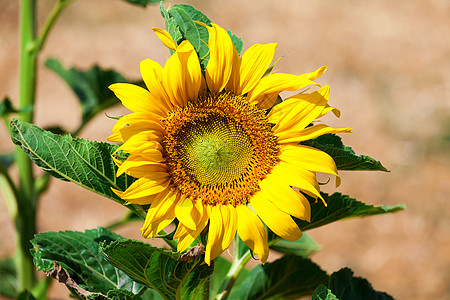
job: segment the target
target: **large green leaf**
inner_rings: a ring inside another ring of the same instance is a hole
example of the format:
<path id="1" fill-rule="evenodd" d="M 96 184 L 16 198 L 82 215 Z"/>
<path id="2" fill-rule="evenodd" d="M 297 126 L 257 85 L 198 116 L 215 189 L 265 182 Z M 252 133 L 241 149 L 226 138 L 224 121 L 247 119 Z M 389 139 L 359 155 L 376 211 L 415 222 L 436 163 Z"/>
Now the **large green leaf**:
<path id="1" fill-rule="evenodd" d="M 308 259 L 293 255 L 287 255 L 271 263 L 267 263 L 264 265 L 259 265 L 250 271 L 250 275 L 240 288 L 241 292 L 241 299 L 265 299 L 296 298 L 308 295 L 312 295 L 317 286 L 328 281 L 328 275 L 318 266 Z"/>
<path id="2" fill-rule="evenodd" d="M 303 257 L 307 257 L 320 249 L 320 246 L 308 235 L 305 232 L 299 240 L 295 241 L 282 240 L 269 247 L 273 250 L 286 254 L 292 254 Z"/>
<path id="3" fill-rule="evenodd" d="M 344 145 L 340 137 L 334 134 L 326 134 L 308 141 L 303 142 L 301 143 L 321 150 L 329 154 L 334 160 L 338 169 L 338 170 L 383 171 L 388 171 L 380 162 L 366 155 L 361 155 L 357 156 L 351 147 Z"/>
<path id="4" fill-rule="evenodd" d="M 312 296 L 312 300 L 340 300 L 324 285 L 320 285 L 314 292 Z"/>
<path id="5" fill-rule="evenodd" d="M 84 232 L 69 231 L 40 233 L 31 241 L 34 247 L 32 251 L 35 264 L 39 270 L 47 272 L 53 267 L 53 261 L 57 261 L 70 275 L 73 280 L 79 285 L 85 289 L 91 292 L 101 293 L 106 295 L 109 290 L 118 289 L 123 289 L 131 292 L 138 293 L 143 287 L 139 284 L 135 282 L 123 272 L 110 264 L 106 261 L 100 252 L 99 247 L 99 243 L 108 244 L 114 241 L 124 240 L 124 238 L 103 228 L 99 227 L 98 229 L 88 230 Z"/>
<path id="6" fill-rule="evenodd" d="M 74 68 L 65 69 L 57 59 L 51 58 L 46 61 L 45 65 L 59 75 L 69 86 L 77 96 L 81 103 L 82 115 L 82 124 L 84 124 L 101 111 L 120 102 L 108 88 L 109 85 L 119 82 L 126 82 L 126 79 L 118 73 L 112 70 L 104 70 L 97 66 L 92 67 L 90 70 L 84 71 L 78 70 Z"/>
<path id="7" fill-rule="evenodd" d="M 342 219 L 356 217 L 362 217 L 395 212 L 405 209 L 405 205 L 401 204 L 392 206 L 378 206 L 368 205 L 340 193 L 335 193 L 331 195 L 321 193 L 327 204 L 326 208 L 321 201 L 316 201 L 310 198 L 311 206 L 311 222 L 295 219 L 301 230 L 304 231 L 319 227 Z"/>
<path id="8" fill-rule="evenodd" d="M 206 68 L 209 56 L 208 39 L 209 37 L 208 30 L 204 27 L 194 22 L 195 21 L 202 22 L 209 26 L 211 22 L 204 14 L 190 5 L 184 4 L 179 4 L 172 6 L 167 12 L 161 3 L 160 7 L 161 13 L 165 20 L 166 24 L 166 29 L 177 44 L 184 40 L 188 40 L 192 44 L 198 55 L 203 69 Z M 229 34 L 239 54 L 240 54 L 243 48 L 243 43 L 240 38 L 228 31 Z"/>
<path id="9" fill-rule="evenodd" d="M 116 176 L 116 166 L 111 156 L 118 146 L 106 143 L 91 141 L 79 138 L 72 138 L 70 135 L 60 136 L 44 130 L 34 125 L 14 119 L 10 121 L 11 135 L 13 142 L 21 147 L 36 164 L 53 176 L 60 179 L 73 182 L 83 187 L 101 195 L 109 198 L 123 205 L 124 201 L 115 195 L 111 189 L 112 188 L 124 190 L 134 181 L 134 178 L 126 175 Z M 138 206 L 129 204 L 129 208 L 143 215 L 143 210 Z"/>
<path id="10" fill-rule="evenodd" d="M 14 262 L 12 258 L 0 260 L 0 295 L 11 297 L 15 297 L 18 291 L 19 284 L 18 281 L 15 267 Z"/>
<path id="11" fill-rule="evenodd" d="M 123 271 L 136 281 L 161 293 L 167 299 L 201 299 L 205 290 L 205 284 L 212 273 L 214 268 L 213 264 L 209 266 L 203 263 L 203 258 L 198 258 L 191 262 L 179 261 L 179 254 L 174 252 L 151 246 L 150 244 L 137 241 L 128 240 L 114 242 L 108 245 L 102 245 L 101 251 L 107 260 L 112 264 Z"/>
<path id="12" fill-rule="evenodd" d="M 330 277 L 328 287 L 331 291 L 338 299 L 347 300 L 372 299 L 370 300 L 394 300 L 391 296 L 383 292 L 379 292 L 374 290 L 371 285 L 366 279 L 358 277 L 354 277 L 352 272 L 349 268 L 345 268 L 333 273 Z"/>

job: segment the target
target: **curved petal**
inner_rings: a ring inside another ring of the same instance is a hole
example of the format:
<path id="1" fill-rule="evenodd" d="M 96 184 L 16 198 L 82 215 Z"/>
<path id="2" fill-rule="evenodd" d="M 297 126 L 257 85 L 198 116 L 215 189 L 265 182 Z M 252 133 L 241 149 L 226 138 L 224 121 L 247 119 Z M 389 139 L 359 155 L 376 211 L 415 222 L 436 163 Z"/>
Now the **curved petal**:
<path id="1" fill-rule="evenodd" d="M 166 111 L 172 110 L 173 106 L 169 99 L 167 92 L 166 92 L 162 83 L 164 71 L 164 68 L 156 62 L 150 59 L 146 59 L 140 62 L 140 67 L 141 75 L 148 89 L 153 96 L 155 100 L 157 106 L 162 108 Z"/>
<path id="2" fill-rule="evenodd" d="M 251 209 L 246 206 L 242 205 L 237 205 L 236 209 L 238 221 L 237 233 L 244 243 L 258 255 L 262 263 L 266 262 L 269 254 L 268 241 L 266 229 L 261 221 L 255 213 Z"/>
<path id="3" fill-rule="evenodd" d="M 261 100 L 263 95 L 268 94 L 279 93 L 282 91 L 293 91 L 298 90 L 309 85 L 319 85 L 312 80 L 316 78 L 312 74 L 321 74 L 320 70 L 324 68 L 323 66 L 314 72 L 300 75 L 287 74 L 283 73 L 276 73 L 270 74 L 262 78 L 251 93 L 249 93 L 248 101 L 251 103 L 259 103 Z"/>
<path id="4" fill-rule="evenodd" d="M 156 27 L 152 27 L 152 29 L 164 45 L 168 48 L 175 51 L 177 49 L 177 45 L 173 40 L 169 33 L 166 31 L 162 29 Z"/>
<path id="5" fill-rule="evenodd" d="M 211 208 L 210 221 L 209 226 L 208 239 L 205 252 L 205 261 L 209 266 L 212 260 L 221 255 L 223 251 L 222 246 L 222 241 L 224 234 L 224 226 L 221 213 L 220 205 L 216 205 Z"/>
<path id="6" fill-rule="evenodd" d="M 285 128 L 283 132 L 278 130 L 275 134 L 278 138 L 277 139 L 277 144 L 294 143 L 300 143 L 298 142 L 309 140 L 328 133 L 350 133 L 353 128 L 339 128 L 335 129 L 323 124 L 319 124 L 302 129 L 298 130 L 294 124 L 292 128 Z"/>
<path id="7" fill-rule="evenodd" d="M 337 187 L 340 183 L 340 179 L 338 175 L 336 165 L 332 157 L 326 153 L 322 151 L 315 148 L 301 145 L 286 144 L 286 145 L 280 148 L 280 153 L 279 158 L 283 161 L 298 168 L 301 168 L 315 172 L 319 172 L 331 174 L 337 176 Z"/>
<path id="8" fill-rule="evenodd" d="M 310 205 L 306 198 L 300 193 L 294 190 L 288 185 L 280 177 L 270 174 L 258 184 L 261 188 L 260 194 L 261 193 L 279 209 L 284 212 L 293 216 L 299 219 L 305 220 L 309 222 L 311 215 L 311 210 Z"/>
<path id="9" fill-rule="evenodd" d="M 194 231 L 188 229 L 181 224 L 178 225 L 177 231 L 175 234 L 174 238 L 178 238 L 178 240 L 177 251 L 181 252 L 183 251 L 192 244 L 197 237 L 203 230 L 206 226 L 208 222 L 209 218 L 208 210 L 205 208 L 202 209 L 201 217 L 198 222 Z"/>
<path id="10" fill-rule="evenodd" d="M 150 121 L 162 125 L 161 118 L 161 117 L 153 113 L 147 112 L 135 112 L 137 113 L 133 113 L 122 116 L 119 120 L 117 120 L 112 130 L 114 132 L 119 130 L 128 125 L 134 124 L 136 123 L 145 122 L 143 123 Z"/>
<path id="11" fill-rule="evenodd" d="M 237 51 L 230 37 L 226 31 L 218 25 L 211 23 L 211 28 L 202 22 L 196 22 L 208 29 L 209 37 L 208 45 L 209 47 L 210 57 L 205 72 L 205 76 L 207 85 L 212 93 L 219 93 L 224 89 L 228 82 L 232 73 L 234 64 L 239 58 Z"/>
<path id="12" fill-rule="evenodd" d="M 121 100 L 122 104 L 129 109 L 134 112 L 151 112 L 161 116 L 167 115 L 163 108 L 158 107 L 155 103 L 157 103 L 152 95 L 145 89 L 135 85 L 126 83 L 116 83 L 109 86 L 109 89 L 113 91 L 118 99 Z"/>
<path id="13" fill-rule="evenodd" d="M 194 205 L 194 201 L 190 198 L 186 198 L 186 199 L 180 201 L 176 207 L 175 208 L 175 214 L 177 219 L 185 226 L 191 230 L 195 230 L 197 225 L 196 222 L 200 217 L 200 213 Z M 199 200 L 195 200 L 195 202 L 199 202 Z"/>
<path id="14" fill-rule="evenodd" d="M 236 210 L 233 206 L 229 205 L 222 205 L 221 208 L 222 217 L 224 226 L 224 232 L 222 242 L 222 250 L 224 250 L 228 248 L 233 240 L 235 236 L 237 229 L 237 214 Z"/>
<path id="15" fill-rule="evenodd" d="M 276 124 L 272 130 L 274 132 L 278 132 L 294 126 L 297 129 L 303 129 L 316 119 L 322 112 L 327 104 L 329 96 L 329 86 L 327 85 L 310 94 L 304 94 L 300 93 L 289 98 L 274 107 L 271 111 L 268 116 L 269 121 Z"/>
<path id="16" fill-rule="evenodd" d="M 301 231 L 290 215 L 284 212 L 279 209 L 270 201 L 265 198 L 263 193 L 258 192 L 250 199 L 250 203 L 252 207 L 256 213 L 269 228 L 276 234 L 284 239 L 292 241 L 298 240 L 302 235 Z"/>
<path id="17" fill-rule="evenodd" d="M 152 173 L 151 175 L 152 177 L 141 178 L 132 183 L 123 193 L 121 197 L 123 199 L 133 203 L 133 199 L 135 199 L 155 194 L 159 193 L 165 190 L 169 186 L 170 181 L 166 172 L 161 172 L 157 173 Z"/>
<path id="18" fill-rule="evenodd" d="M 142 234 L 145 238 L 149 238 L 155 235 L 170 224 L 175 218 L 174 207 L 178 200 L 178 196 L 176 192 L 171 190 L 168 190 L 162 193 L 161 193 L 154 199 L 150 208 L 147 214 L 144 224 L 141 229 Z"/>
<path id="19" fill-rule="evenodd" d="M 163 82 L 164 88 L 173 104 L 179 107 L 185 107 L 189 101 L 195 101 L 201 86 L 201 69 L 197 55 L 191 44 L 187 41 L 184 41 L 178 46 L 177 50 L 167 61 L 164 68 Z"/>
<path id="20" fill-rule="evenodd" d="M 245 94 L 252 90 L 256 86 L 270 66 L 272 60 L 275 53 L 276 43 L 264 44 L 266 45 L 258 44 L 254 44 L 243 54 L 240 67 L 240 78 L 239 85 L 236 89 L 236 94 Z"/>

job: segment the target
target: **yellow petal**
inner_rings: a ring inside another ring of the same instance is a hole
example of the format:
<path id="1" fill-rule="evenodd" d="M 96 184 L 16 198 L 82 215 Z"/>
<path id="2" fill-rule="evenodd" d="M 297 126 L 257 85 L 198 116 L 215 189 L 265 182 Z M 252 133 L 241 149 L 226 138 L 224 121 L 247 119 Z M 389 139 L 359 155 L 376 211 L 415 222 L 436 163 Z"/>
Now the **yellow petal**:
<path id="1" fill-rule="evenodd" d="M 246 206 L 242 205 L 236 206 L 236 210 L 238 218 L 238 223 L 237 232 L 240 237 L 244 243 L 258 255 L 263 264 L 266 262 L 269 254 L 268 241 L 266 230 L 262 222 L 253 211 Z"/>
<path id="2" fill-rule="evenodd" d="M 222 241 L 222 250 L 223 250 L 227 249 L 233 240 L 235 236 L 237 229 L 237 215 L 236 210 L 233 206 L 229 205 L 222 205 L 221 208 L 222 217 L 224 226 L 224 233 Z"/>
<path id="3" fill-rule="evenodd" d="M 189 101 L 195 101 L 201 86 L 201 69 L 197 55 L 191 44 L 187 41 L 183 41 L 179 46 L 176 51 L 167 61 L 164 68 L 163 80 L 164 88 L 173 104 L 179 107 L 185 107 Z"/>
<path id="4" fill-rule="evenodd" d="M 280 148 L 280 153 L 279 158 L 283 161 L 297 168 L 301 168 L 315 172 L 320 172 L 325 173 L 332 174 L 337 176 L 337 186 L 340 182 L 340 179 L 338 175 L 336 166 L 333 158 L 326 153 L 322 151 L 315 148 L 301 145 L 286 144 L 286 145 Z"/>
<path id="5" fill-rule="evenodd" d="M 327 103 L 329 96 L 329 88 L 327 84 L 318 90 L 310 94 L 304 94 L 300 93 L 289 98 L 274 107 L 268 115 L 269 122 L 276 123 L 276 124 L 272 130 L 274 132 L 279 132 L 295 126 L 296 130 L 303 129 L 318 117 L 324 109 Z"/>
<path id="6" fill-rule="evenodd" d="M 177 203 L 178 199 L 177 193 L 171 190 L 166 190 L 158 195 L 153 201 L 149 210 L 146 217 L 144 224 L 141 229 L 142 231 L 142 235 L 147 238 L 151 237 L 155 235 L 170 224 L 174 220 L 175 216 L 174 208 Z"/>
<path id="7" fill-rule="evenodd" d="M 143 197 L 151 195 L 162 192 L 166 189 L 170 182 L 167 172 L 159 172 L 157 173 L 152 173 L 150 179 L 149 177 L 145 178 L 141 178 L 132 183 L 125 191 L 122 195 L 122 199 L 132 202 L 134 199 Z"/>
<path id="8" fill-rule="evenodd" d="M 222 240 L 224 233 L 224 225 L 222 219 L 220 205 L 217 205 L 211 208 L 210 221 L 208 236 L 208 239 L 205 252 L 205 262 L 210 266 L 211 261 L 222 254 L 223 250 L 222 249 Z"/>
<path id="9" fill-rule="evenodd" d="M 183 225 L 192 230 L 195 230 L 196 226 L 196 222 L 194 218 L 198 218 L 198 213 L 194 207 L 193 200 L 190 198 L 186 198 L 181 200 L 175 208 L 175 213 L 176 217 Z"/>
<path id="10" fill-rule="evenodd" d="M 160 116 L 165 116 L 166 112 L 161 108 L 155 105 L 154 97 L 145 89 L 135 85 L 126 83 L 116 83 L 109 86 L 109 89 L 113 91 L 118 99 L 121 100 L 122 104 L 129 109 L 134 112 L 149 112 L 154 113 Z"/>
<path id="11" fill-rule="evenodd" d="M 173 109 L 173 106 L 169 99 L 168 95 L 164 88 L 162 83 L 164 71 L 163 67 L 156 62 L 150 59 L 146 59 L 140 62 L 140 68 L 142 77 L 148 89 L 154 98 L 157 106 L 162 108 L 166 111 L 169 111 Z"/>
<path id="12" fill-rule="evenodd" d="M 263 76 L 269 67 L 272 61 L 277 45 L 276 43 L 264 44 L 266 45 L 258 44 L 254 44 L 243 54 L 241 63 L 240 68 L 240 82 L 239 86 L 236 90 L 236 94 L 245 94 L 252 90 L 256 86 Z"/>
<path id="13" fill-rule="evenodd" d="M 137 123 L 136 123 L 126 126 L 119 130 L 123 140 L 126 141 L 135 135 L 140 134 L 144 132 L 148 132 L 148 134 L 152 134 L 152 140 L 156 135 L 156 139 L 162 138 L 165 134 L 165 131 L 163 127 L 159 123 L 152 121 L 142 121 Z"/>
<path id="14" fill-rule="evenodd" d="M 208 210 L 206 208 L 202 208 L 201 212 L 202 210 L 201 216 L 198 223 L 197 222 L 196 228 L 194 231 L 190 230 L 186 227 L 181 224 L 177 225 L 180 227 L 181 225 L 181 228 L 177 228 L 177 232 L 175 234 L 174 238 L 178 238 L 178 240 L 177 251 L 181 252 L 183 251 L 192 244 L 192 243 L 203 230 L 206 226 L 208 222 L 209 218 Z"/>
<path id="15" fill-rule="evenodd" d="M 302 235 L 301 231 L 290 215 L 284 212 L 279 209 L 270 201 L 264 197 L 264 193 L 258 192 L 250 199 L 250 204 L 256 213 L 269 228 L 276 234 L 284 239 L 292 241 L 298 240 Z"/>
<path id="16" fill-rule="evenodd" d="M 276 73 L 270 74 L 262 78 L 251 93 L 249 93 L 248 101 L 251 103 L 259 103 L 261 100 L 263 95 L 268 94 L 279 93 L 282 91 L 293 91 L 298 90 L 305 87 L 309 85 L 318 85 L 311 79 L 315 77 L 311 73 L 316 75 L 320 73 L 318 70 L 314 72 L 301 75 L 297 75 L 281 73 Z"/>
<path id="17" fill-rule="evenodd" d="M 210 57 L 206 68 L 205 75 L 206 81 L 209 88 L 212 93 L 219 93 L 225 88 L 230 78 L 233 68 L 234 62 L 240 58 L 230 37 L 226 31 L 218 25 L 211 23 L 211 27 L 207 26 L 204 23 L 198 22 L 197 23 L 207 28 L 209 35 L 208 48 L 209 46 Z"/>
<path id="18" fill-rule="evenodd" d="M 290 128 L 286 128 L 285 131 L 278 131 L 274 134 L 278 137 L 276 141 L 280 144 L 291 143 L 300 143 L 298 142 L 309 140 L 328 133 L 340 133 L 344 132 L 347 133 L 351 132 L 352 128 L 339 128 L 335 129 L 323 124 L 319 124 L 317 125 L 311 126 L 304 129 L 297 130 L 295 125 Z"/>
<path id="19" fill-rule="evenodd" d="M 136 112 L 138 113 L 133 113 L 122 116 L 119 120 L 117 120 L 112 130 L 113 132 L 117 131 L 121 129 L 127 125 L 143 122 L 145 123 L 146 122 L 151 121 L 159 124 L 162 125 L 161 121 L 160 120 L 161 117 L 155 114 L 148 112 Z"/>
<path id="20" fill-rule="evenodd" d="M 310 221 L 311 211 L 310 205 L 306 198 L 300 193 L 294 190 L 284 181 L 279 177 L 270 173 L 266 178 L 259 182 L 261 189 L 260 193 L 264 194 L 264 197 L 274 204 L 278 209 L 299 219 Z"/>
<path id="21" fill-rule="evenodd" d="M 154 27 L 152 27 L 153 30 L 158 37 L 165 46 L 170 49 L 175 51 L 177 49 L 177 45 L 173 40 L 169 33 L 166 31 L 162 29 Z"/>
<path id="22" fill-rule="evenodd" d="M 165 164 L 152 162 L 145 159 L 136 159 L 136 155 L 131 161 L 129 157 L 124 163 L 122 163 L 119 167 L 116 174 L 117 177 L 124 173 L 136 178 L 140 178 L 145 177 L 152 173 L 159 172 L 167 172 L 167 167 Z"/>

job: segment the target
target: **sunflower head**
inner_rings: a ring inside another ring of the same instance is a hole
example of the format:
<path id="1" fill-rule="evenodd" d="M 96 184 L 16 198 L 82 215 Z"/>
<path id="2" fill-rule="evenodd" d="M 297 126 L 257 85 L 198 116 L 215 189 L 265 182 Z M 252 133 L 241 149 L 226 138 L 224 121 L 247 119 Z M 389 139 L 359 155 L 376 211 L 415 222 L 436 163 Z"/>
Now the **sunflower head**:
<path id="1" fill-rule="evenodd" d="M 133 111 L 117 121 L 109 140 L 122 143 L 119 149 L 130 155 L 125 159 L 115 158 L 118 165 L 117 177 L 124 172 L 138 179 L 124 191 L 115 191 L 123 200 L 138 204 L 151 204 L 141 231 L 145 237 L 152 237 L 177 218 L 179 222 L 174 238 L 178 240 L 178 251 L 183 251 L 191 245 L 202 231 L 208 228 L 205 258 L 207 264 L 228 248 L 236 233 L 265 263 L 269 252 L 265 225 L 282 238 L 289 240 L 301 238 L 301 232 L 292 217 L 310 221 L 310 205 L 305 195 L 321 199 L 315 172 L 322 172 L 337 175 L 335 163 L 327 153 L 298 143 L 327 133 L 348 132 L 350 128 L 333 129 L 323 124 L 314 125 L 315 120 L 331 111 L 338 115 L 340 111 L 327 105 L 329 88 L 324 86 L 311 93 L 299 93 L 274 106 L 279 93 L 283 91 L 295 91 L 311 85 L 319 86 L 313 81 L 325 72 L 326 67 L 322 67 L 311 73 L 296 75 L 280 73 L 266 73 L 272 62 L 276 44 L 254 44 L 240 57 L 228 33 L 216 24 L 207 25 L 198 23 L 208 29 L 209 60 L 203 71 L 197 53 L 187 40 L 177 45 L 166 31 L 153 28 L 163 44 L 174 51 L 163 67 L 149 58 L 141 62 L 141 73 L 148 90 L 129 84 L 121 83 L 110 85 L 111 89 L 127 108 Z"/>

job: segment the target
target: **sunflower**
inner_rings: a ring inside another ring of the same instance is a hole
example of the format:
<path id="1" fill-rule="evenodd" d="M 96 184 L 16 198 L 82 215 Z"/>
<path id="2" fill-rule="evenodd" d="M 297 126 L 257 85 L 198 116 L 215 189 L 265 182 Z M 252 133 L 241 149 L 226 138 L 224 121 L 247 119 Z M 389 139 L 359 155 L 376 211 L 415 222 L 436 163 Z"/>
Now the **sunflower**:
<path id="1" fill-rule="evenodd" d="M 186 40 L 177 45 L 166 31 L 153 28 L 159 38 L 173 53 L 163 67 L 150 59 L 143 60 L 140 65 L 141 74 L 148 90 L 135 85 L 124 83 L 111 84 L 110 88 L 132 113 L 119 118 L 108 141 L 124 143 L 117 149 L 127 153 L 127 158 L 114 157 L 118 167 L 117 176 L 125 173 L 138 179 L 124 191 L 114 190 L 117 195 L 128 202 L 142 205 L 151 204 L 141 231 L 144 237 L 151 238 L 175 220 L 179 221 L 174 237 L 178 240 L 177 251 L 185 251 L 204 229 L 209 226 L 204 260 L 208 264 L 229 247 L 236 234 L 257 254 L 262 262 L 266 262 L 269 253 L 267 235 L 264 224 L 280 237 L 291 241 L 299 239 L 303 235 L 292 217 L 309 221 L 311 214 L 310 204 L 305 195 L 321 200 L 316 171 L 338 176 L 335 163 L 329 155 L 319 150 L 298 143 L 328 133 L 349 132 L 351 128 L 334 129 L 323 124 L 313 124 L 314 120 L 332 111 L 339 117 L 339 111 L 328 105 L 329 87 L 325 85 L 310 93 L 301 92 L 275 105 L 279 93 L 283 91 L 296 91 L 311 85 L 319 86 L 313 81 L 327 70 L 324 66 L 311 73 L 296 75 L 269 72 L 277 43 L 254 44 L 240 57 L 228 33 L 216 24 L 207 25 L 198 23 L 208 29 L 209 58 L 206 69 L 202 72 L 200 61 L 192 45 Z"/>

